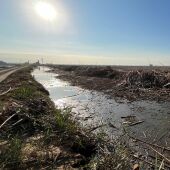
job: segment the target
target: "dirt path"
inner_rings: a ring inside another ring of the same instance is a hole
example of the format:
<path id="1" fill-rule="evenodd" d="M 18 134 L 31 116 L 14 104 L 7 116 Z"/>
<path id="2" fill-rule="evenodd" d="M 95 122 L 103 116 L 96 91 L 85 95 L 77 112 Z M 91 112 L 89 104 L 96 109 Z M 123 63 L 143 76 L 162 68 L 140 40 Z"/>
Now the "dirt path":
<path id="1" fill-rule="evenodd" d="M 24 68 L 22 67 L 17 68 L 19 67 L 13 69 L 9 69 L 9 71 L 5 70 L 1 71 L 0 74 L 1 72 L 0 77 L 0 83 L 3 81 L 10 75 L 18 70 Z M 4 72 L 6 73 L 1 73 Z"/>
<path id="2" fill-rule="evenodd" d="M 10 68 L 5 68 L 0 70 L 0 74 L 3 74 L 16 68 L 17 67 L 12 67 Z"/>

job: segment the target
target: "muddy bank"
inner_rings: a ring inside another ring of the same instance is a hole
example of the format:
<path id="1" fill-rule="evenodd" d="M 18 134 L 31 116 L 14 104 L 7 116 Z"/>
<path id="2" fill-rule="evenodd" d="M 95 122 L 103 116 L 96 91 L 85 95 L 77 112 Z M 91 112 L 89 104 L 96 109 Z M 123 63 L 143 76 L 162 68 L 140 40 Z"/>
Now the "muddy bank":
<path id="1" fill-rule="evenodd" d="M 58 74 L 58 78 L 68 81 L 75 86 L 80 86 L 87 89 L 101 91 L 115 98 L 115 97 L 127 99 L 131 101 L 140 99 L 147 100 L 166 101 L 170 101 L 170 67 L 127 67 L 93 66 L 59 66 L 51 65 L 52 71 Z"/>

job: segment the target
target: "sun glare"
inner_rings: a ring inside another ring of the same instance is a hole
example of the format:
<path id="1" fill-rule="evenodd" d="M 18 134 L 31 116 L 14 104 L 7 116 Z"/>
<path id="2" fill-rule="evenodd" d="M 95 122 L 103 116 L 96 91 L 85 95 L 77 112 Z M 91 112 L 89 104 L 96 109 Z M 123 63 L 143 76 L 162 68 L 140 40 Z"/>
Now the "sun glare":
<path id="1" fill-rule="evenodd" d="M 46 2 L 40 1 L 35 4 L 35 9 L 38 15 L 42 18 L 46 20 L 51 21 L 55 20 L 55 19 L 57 15 L 55 7 L 51 4 Z"/>

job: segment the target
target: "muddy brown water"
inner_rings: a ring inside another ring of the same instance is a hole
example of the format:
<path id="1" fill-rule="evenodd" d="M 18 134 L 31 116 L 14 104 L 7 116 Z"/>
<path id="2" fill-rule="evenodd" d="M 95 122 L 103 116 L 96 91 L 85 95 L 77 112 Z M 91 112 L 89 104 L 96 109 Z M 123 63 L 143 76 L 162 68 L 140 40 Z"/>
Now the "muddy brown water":
<path id="1" fill-rule="evenodd" d="M 135 136 L 166 146 L 170 146 L 170 102 L 164 102 L 158 103 L 155 101 L 139 101 L 129 102 L 125 100 L 121 100 L 117 101 L 104 94 L 100 92 L 85 90 L 79 87 L 72 86 L 67 82 L 65 82 L 57 78 L 57 74 L 48 72 L 49 68 L 45 67 L 40 67 L 35 69 L 32 73 L 36 80 L 44 86 L 50 93 L 50 97 L 55 104 L 57 108 L 63 109 L 67 107 L 72 108 L 72 114 L 74 119 L 79 122 L 82 126 L 89 127 L 94 127 L 102 124 L 106 125 L 96 130 L 99 131 L 101 130 L 107 133 L 110 137 L 114 137 L 122 132 L 118 129 L 122 127 L 122 123 L 127 123 L 126 120 L 121 118 L 131 115 L 135 115 L 136 120 L 144 122 L 133 126 L 128 127 L 129 131 Z M 115 128 L 109 125 L 113 125 L 117 128 Z"/>

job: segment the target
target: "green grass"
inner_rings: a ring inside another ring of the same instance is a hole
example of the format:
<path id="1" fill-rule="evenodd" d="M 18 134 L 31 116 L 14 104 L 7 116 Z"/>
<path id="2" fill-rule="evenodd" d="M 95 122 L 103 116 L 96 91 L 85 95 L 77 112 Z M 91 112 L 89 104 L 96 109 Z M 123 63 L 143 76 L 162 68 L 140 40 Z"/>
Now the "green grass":
<path id="1" fill-rule="evenodd" d="M 55 119 L 57 127 L 61 130 L 66 131 L 69 133 L 73 133 L 77 131 L 77 126 L 75 122 L 71 120 L 71 113 L 70 115 L 71 110 L 68 108 L 64 109 L 63 111 L 59 110 L 56 109 Z"/>
<path id="2" fill-rule="evenodd" d="M 108 152 L 107 149 L 106 149 L 102 147 L 98 150 L 101 151 L 92 159 L 88 166 L 89 169 L 106 170 L 104 169 L 110 170 L 114 170 L 112 169 L 119 170 L 128 170 L 132 169 L 132 166 L 130 164 L 130 159 L 128 158 L 128 154 L 127 149 L 121 146 L 121 145 L 119 146 L 113 146 L 115 147 L 115 151 L 113 152 Z"/>
<path id="3" fill-rule="evenodd" d="M 21 160 L 21 151 L 22 143 L 20 139 L 16 136 L 17 137 L 13 137 L 9 142 L 9 146 L 5 149 L 2 152 L 0 158 L 0 163 L 1 167 L 3 167 L 7 166 L 11 164 L 18 164 Z"/>
<path id="4" fill-rule="evenodd" d="M 14 90 L 12 94 L 15 99 L 19 100 L 26 99 L 31 97 L 35 91 L 35 89 L 31 87 L 25 86 L 21 87 L 17 88 L 19 89 Z"/>

